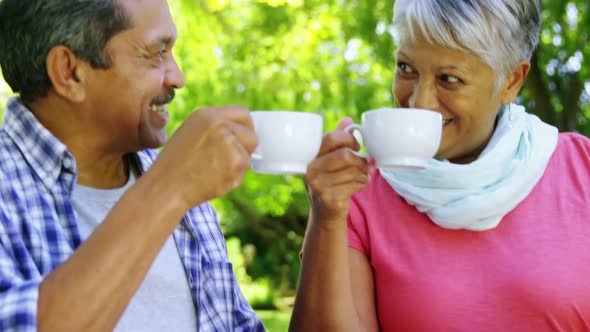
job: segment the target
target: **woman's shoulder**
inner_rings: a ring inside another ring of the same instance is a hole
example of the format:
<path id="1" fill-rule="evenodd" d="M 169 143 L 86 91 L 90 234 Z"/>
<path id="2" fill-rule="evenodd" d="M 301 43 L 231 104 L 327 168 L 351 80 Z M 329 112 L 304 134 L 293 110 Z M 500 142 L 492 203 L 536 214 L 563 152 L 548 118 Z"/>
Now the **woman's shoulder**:
<path id="1" fill-rule="evenodd" d="M 560 133 L 557 146 L 545 171 L 543 182 L 547 184 L 546 188 L 550 192 L 555 192 L 557 188 L 566 188 L 567 191 L 576 195 L 582 192 L 584 197 L 590 198 L 590 191 L 586 188 L 590 188 L 590 138 L 584 136 L 576 133 Z"/>
<path id="2" fill-rule="evenodd" d="M 559 134 L 559 141 L 561 142 L 565 142 L 569 144 L 581 144 L 586 146 L 590 146 L 590 138 L 587 137 L 581 134 L 573 132 L 564 132 Z"/>
<path id="3" fill-rule="evenodd" d="M 590 138 L 577 133 L 569 132 L 559 134 L 559 137 L 555 155 L 559 158 L 567 159 L 569 162 L 580 163 L 590 165 Z"/>

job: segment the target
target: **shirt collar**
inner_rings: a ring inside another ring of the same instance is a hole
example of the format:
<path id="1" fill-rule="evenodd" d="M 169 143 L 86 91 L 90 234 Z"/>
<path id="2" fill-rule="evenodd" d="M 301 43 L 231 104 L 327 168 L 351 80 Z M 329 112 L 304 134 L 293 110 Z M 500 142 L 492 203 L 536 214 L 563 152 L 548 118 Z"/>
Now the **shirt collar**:
<path id="1" fill-rule="evenodd" d="M 72 155 L 67 151 L 67 147 L 39 122 L 32 112 L 25 107 L 19 98 L 13 97 L 8 102 L 4 120 L 4 130 L 14 142 L 30 166 L 48 188 L 53 188 L 63 170 L 69 171 L 75 174 L 75 161 Z"/>

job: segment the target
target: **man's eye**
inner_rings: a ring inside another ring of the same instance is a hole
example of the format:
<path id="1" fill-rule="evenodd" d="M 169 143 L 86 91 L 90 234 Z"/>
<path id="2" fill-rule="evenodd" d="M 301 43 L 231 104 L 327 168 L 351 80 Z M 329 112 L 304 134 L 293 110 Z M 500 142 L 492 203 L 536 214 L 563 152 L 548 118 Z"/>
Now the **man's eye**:
<path id="1" fill-rule="evenodd" d="M 167 56 L 168 52 L 169 51 L 165 48 L 162 48 L 154 54 L 154 58 L 159 62 L 161 62 L 165 60 Z"/>

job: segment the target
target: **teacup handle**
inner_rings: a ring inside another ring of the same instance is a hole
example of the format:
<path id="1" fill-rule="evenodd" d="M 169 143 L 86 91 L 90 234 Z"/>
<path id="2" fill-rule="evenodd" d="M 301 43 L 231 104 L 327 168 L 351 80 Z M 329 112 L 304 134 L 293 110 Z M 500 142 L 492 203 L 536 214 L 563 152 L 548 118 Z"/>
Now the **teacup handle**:
<path id="1" fill-rule="evenodd" d="M 360 125 L 354 123 L 349 125 L 343 130 L 346 132 L 348 132 L 352 134 L 355 132 L 353 131 L 359 131 L 357 132 L 361 133 L 361 138 L 362 136 L 362 129 Z M 351 150 L 354 154 L 362 158 L 368 158 L 369 156 L 365 153 L 360 152 L 352 150 Z M 360 143 L 364 144 L 364 142 L 362 142 L 362 138 Z"/>

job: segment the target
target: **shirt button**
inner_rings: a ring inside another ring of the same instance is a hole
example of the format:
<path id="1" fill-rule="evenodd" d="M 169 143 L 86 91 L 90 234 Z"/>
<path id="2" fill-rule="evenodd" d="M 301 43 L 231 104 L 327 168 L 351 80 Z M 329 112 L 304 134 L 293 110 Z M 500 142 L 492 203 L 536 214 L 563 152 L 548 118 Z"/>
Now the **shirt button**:
<path id="1" fill-rule="evenodd" d="M 63 165 L 66 169 L 70 169 L 72 167 L 72 163 L 70 159 L 64 159 L 63 161 Z"/>

